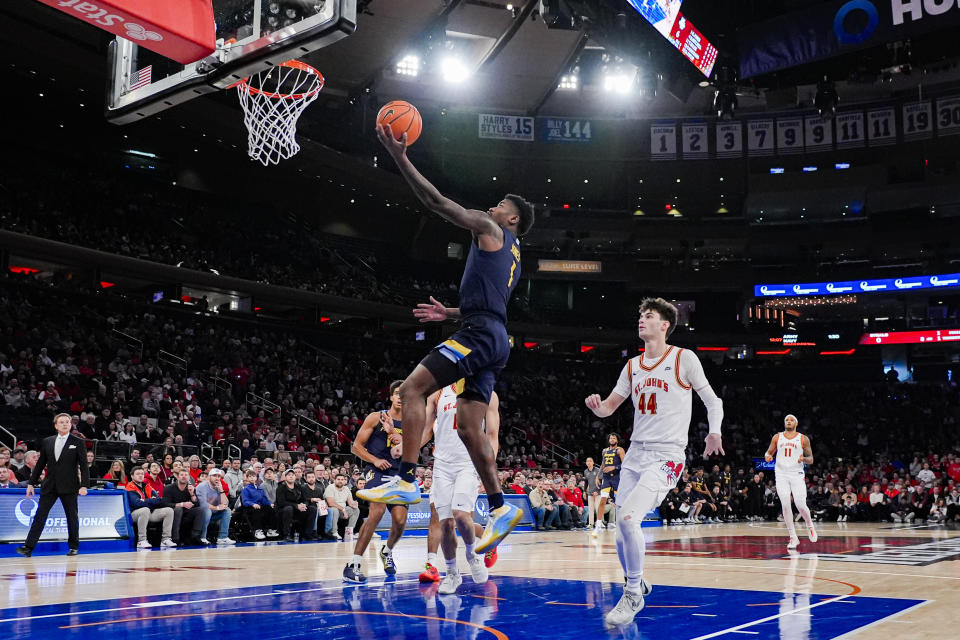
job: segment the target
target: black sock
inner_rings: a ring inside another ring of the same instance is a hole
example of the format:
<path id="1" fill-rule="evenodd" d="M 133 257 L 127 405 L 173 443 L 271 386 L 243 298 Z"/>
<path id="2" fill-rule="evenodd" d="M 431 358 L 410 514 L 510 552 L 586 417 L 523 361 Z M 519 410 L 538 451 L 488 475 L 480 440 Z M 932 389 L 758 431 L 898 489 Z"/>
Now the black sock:
<path id="1" fill-rule="evenodd" d="M 497 493 L 488 495 L 488 504 L 491 511 L 500 507 L 504 506 L 504 500 L 502 492 Z"/>
<path id="2" fill-rule="evenodd" d="M 401 479 L 414 483 L 416 482 L 415 470 L 417 466 L 415 462 L 402 462 L 400 464 L 400 470 L 399 474 Z"/>

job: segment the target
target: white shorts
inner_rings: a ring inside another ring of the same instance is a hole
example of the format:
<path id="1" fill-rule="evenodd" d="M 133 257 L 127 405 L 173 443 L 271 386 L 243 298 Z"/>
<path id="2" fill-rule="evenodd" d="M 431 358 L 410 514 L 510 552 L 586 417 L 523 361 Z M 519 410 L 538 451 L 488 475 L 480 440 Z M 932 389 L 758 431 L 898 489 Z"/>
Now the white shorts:
<path id="1" fill-rule="evenodd" d="M 807 495 L 807 491 L 804 474 L 794 474 L 777 474 L 775 477 L 778 496 L 784 501 L 789 502 L 792 493 L 794 500 L 800 502 L 805 501 Z"/>
<path id="2" fill-rule="evenodd" d="M 641 518 L 654 508 L 658 507 L 666 496 L 677 484 L 682 474 L 685 465 L 683 456 L 677 458 L 675 453 L 642 449 L 637 446 L 630 446 L 622 463 L 617 501 L 618 505 L 628 506 Z M 642 493 L 644 500 L 631 500 L 631 495 L 638 486 L 647 490 Z"/>
<path id="3" fill-rule="evenodd" d="M 472 514 L 474 510 L 478 493 L 479 478 L 471 461 L 464 464 L 451 465 L 440 462 L 436 462 L 434 466 L 433 485 L 431 493 L 431 501 L 436 508 L 439 520 L 452 519 L 454 510 L 467 512 Z"/>

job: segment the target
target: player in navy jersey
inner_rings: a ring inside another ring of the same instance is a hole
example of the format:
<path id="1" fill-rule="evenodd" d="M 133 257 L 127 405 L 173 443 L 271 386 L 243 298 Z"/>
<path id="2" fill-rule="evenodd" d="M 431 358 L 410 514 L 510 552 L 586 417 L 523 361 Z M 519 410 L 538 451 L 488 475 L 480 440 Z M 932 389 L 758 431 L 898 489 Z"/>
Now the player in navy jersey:
<path id="1" fill-rule="evenodd" d="M 368 486 L 378 486 L 399 472 L 400 460 L 394 457 L 393 449 L 399 445 L 402 449 L 403 435 L 403 406 L 398 390 L 402 381 L 396 380 L 389 387 L 390 406 L 388 410 L 370 413 L 363 421 L 352 446 L 352 453 L 365 462 L 363 473 Z M 385 511 L 390 508 L 392 520 L 390 532 L 386 544 L 378 551 L 385 571 L 390 576 L 397 572 L 391 551 L 404 533 L 408 508 L 404 505 L 371 504 L 368 516 L 364 521 L 358 533 L 354 554 L 344 570 L 343 577 L 346 582 L 363 583 L 366 579 L 361 570 L 362 558 Z"/>
<path id="2" fill-rule="evenodd" d="M 592 533 L 592 537 L 598 537 L 600 531 L 603 527 L 603 515 L 605 511 L 606 503 L 610 500 L 614 500 L 619 487 L 620 472 L 625 454 L 625 450 L 619 446 L 619 437 L 615 432 L 608 435 L 609 447 L 604 449 L 601 454 L 600 502 L 598 508 L 598 516 Z"/>
<path id="3" fill-rule="evenodd" d="M 460 308 L 447 308 L 431 297 L 431 304 L 421 304 L 414 312 L 421 322 L 442 321 L 451 318 L 461 319 L 461 329 L 429 353 L 400 386 L 400 394 L 403 401 L 405 435 L 410 442 L 420 442 L 425 422 L 426 400 L 434 392 L 461 379 L 466 379 L 457 408 L 458 433 L 465 445 L 487 493 L 490 511 L 487 527 L 475 547 L 476 553 L 481 554 L 493 549 L 514 527 L 522 515 L 521 509 L 504 503 L 492 447 L 481 428 L 497 377 L 507 363 L 510 347 L 506 329 L 507 303 L 521 275 L 520 238 L 528 232 L 534 221 L 533 208 L 522 197 L 510 194 L 488 211 L 468 210 L 444 196 L 418 172 L 406 156 L 406 135 L 398 142 L 387 127 L 378 126 L 377 135 L 424 206 L 441 217 L 472 233 L 471 247 L 460 286 Z M 384 485 L 359 492 L 358 496 L 369 501 L 411 505 L 420 499 L 414 476 L 419 451 L 413 446 L 404 449 L 399 474 Z"/>

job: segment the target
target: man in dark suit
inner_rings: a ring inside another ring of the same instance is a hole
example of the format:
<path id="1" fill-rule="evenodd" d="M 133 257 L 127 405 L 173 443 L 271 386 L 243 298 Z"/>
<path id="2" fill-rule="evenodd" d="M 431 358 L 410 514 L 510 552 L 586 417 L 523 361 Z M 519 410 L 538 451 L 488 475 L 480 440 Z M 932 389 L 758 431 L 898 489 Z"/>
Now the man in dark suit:
<path id="1" fill-rule="evenodd" d="M 27 499 L 34 496 L 34 486 L 39 482 L 42 471 L 46 469 L 47 473 L 42 485 L 38 508 L 24 545 L 17 548 L 16 552 L 29 558 L 41 535 L 48 515 L 57 500 L 61 501 L 67 520 L 69 556 L 77 555 L 79 542 L 78 495 L 86 495 L 89 476 L 84 441 L 71 435 L 72 422 L 70 414 L 60 413 L 53 419 L 58 435 L 43 440 L 38 461 L 27 484 Z"/>

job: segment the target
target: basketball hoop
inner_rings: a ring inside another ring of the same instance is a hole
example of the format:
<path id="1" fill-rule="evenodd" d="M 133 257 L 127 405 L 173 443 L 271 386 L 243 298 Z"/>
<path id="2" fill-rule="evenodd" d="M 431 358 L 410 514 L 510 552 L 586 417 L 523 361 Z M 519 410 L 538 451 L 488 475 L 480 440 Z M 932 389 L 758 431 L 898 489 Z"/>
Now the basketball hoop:
<path id="1" fill-rule="evenodd" d="M 241 106 L 244 112 L 244 123 L 248 131 L 248 155 L 266 166 L 291 157 L 300 151 L 300 147 L 295 138 L 297 121 L 304 110 L 317 96 L 324 85 L 324 77 L 315 68 L 297 60 L 290 60 L 241 81 L 236 85 Z"/>

